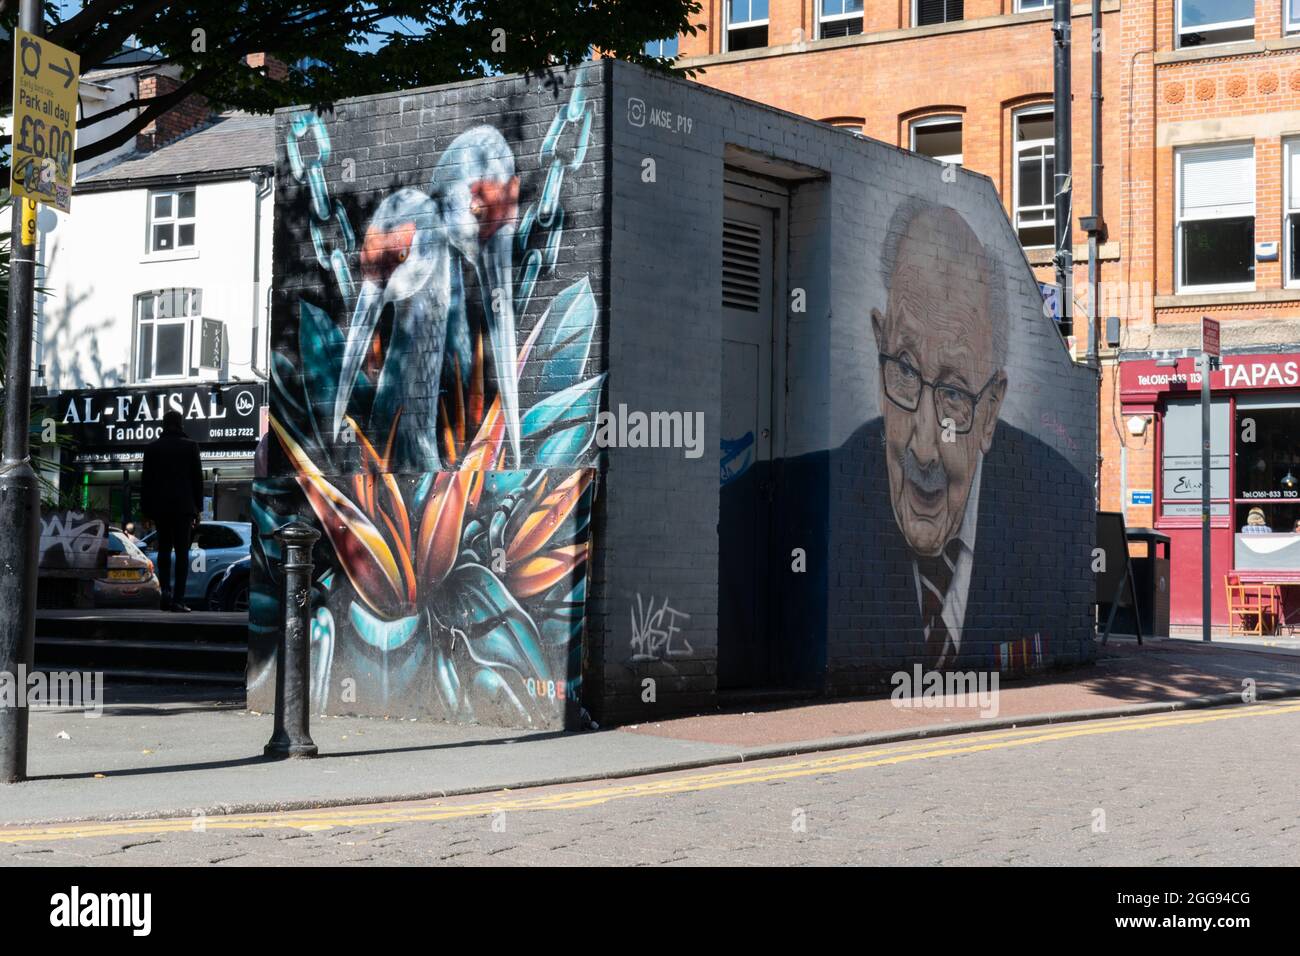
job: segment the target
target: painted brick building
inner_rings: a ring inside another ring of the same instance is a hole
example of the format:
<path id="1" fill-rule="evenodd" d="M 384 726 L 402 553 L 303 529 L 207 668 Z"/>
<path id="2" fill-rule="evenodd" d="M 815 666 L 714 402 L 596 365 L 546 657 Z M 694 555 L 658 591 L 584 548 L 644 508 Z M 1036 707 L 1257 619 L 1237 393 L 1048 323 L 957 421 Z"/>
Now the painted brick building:
<path id="1" fill-rule="evenodd" d="M 1289 436 L 1299 433 L 1300 270 L 1294 257 L 1292 153 L 1300 147 L 1300 5 L 1291 0 L 1108 0 L 1102 3 L 1102 213 L 1108 232 L 1099 254 L 1099 310 L 1104 319 L 1100 504 L 1106 510 L 1124 510 L 1129 526 L 1154 526 L 1173 537 L 1173 623 L 1200 621 L 1199 475 L 1190 475 L 1189 388 L 1202 314 L 1221 320 L 1227 369 L 1211 377 L 1216 396 L 1213 567 L 1216 623 L 1226 621 L 1224 578 L 1239 562 L 1237 533 L 1251 507 L 1262 507 L 1273 531 L 1290 531 L 1300 516 L 1300 502 L 1292 496 L 1300 448 Z M 1051 0 L 902 0 L 885 3 L 828 0 L 711 0 L 701 15 L 707 31 L 679 40 L 680 65 L 702 71 L 696 80 L 966 166 L 990 176 L 1022 238 L 1039 280 L 1052 283 L 1048 231 L 1034 228 L 1034 193 L 1015 173 L 1033 169 L 1053 144 L 1022 135 L 1051 114 Z M 1075 356 L 1085 350 L 1087 248 L 1077 218 L 1090 212 L 1089 3 L 1075 3 L 1073 13 L 1074 147 Z M 1248 421 L 1256 422 L 1259 442 L 1240 442 Z"/>
<path id="2" fill-rule="evenodd" d="M 297 516 L 323 529 L 311 594 L 313 705 L 317 713 L 394 713 L 540 728 L 634 720 L 715 705 L 723 692 L 845 694 L 887 686 L 891 673 L 915 665 L 1014 672 L 1091 657 L 1093 507 L 1088 493 L 1096 416 L 1094 375 L 1071 361 L 990 179 L 718 91 L 608 60 L 541 79 L 509 77 L 344 102 L 326 115 L 295 109 L 278 115 L 270 477 L 258 481 L 248 701 L 261 711 L 273 702 L 273 650 L 282 603 L 274 529 Z"/>

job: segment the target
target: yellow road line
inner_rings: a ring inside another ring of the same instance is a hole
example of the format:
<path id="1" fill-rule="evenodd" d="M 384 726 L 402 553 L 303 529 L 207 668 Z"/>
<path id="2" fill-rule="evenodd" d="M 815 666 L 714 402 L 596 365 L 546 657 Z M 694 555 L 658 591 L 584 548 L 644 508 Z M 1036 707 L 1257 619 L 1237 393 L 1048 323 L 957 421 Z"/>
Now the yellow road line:
<path id="1" fill-rule="evenodd" d="M 193 830 L 295 829 L 309 832 L 341 827 L 440 821 L 508 812 L 579 809 L 620 799 L 660 796 L 851 771 L 941 757 L 965 755 L 1069 739 L 1300 712 L 1300 702 L 1272 702 L 1240 707 L 1177 712 L 1094 722 L 1072 723 L 962 735 L 897 745 L 861 748 L 808 758 L 725 766 L 718 770 L 663 777 L 647 781 L 577 790 L 549 790 L 533 796 L 511 796 L 505 791 L 499 798 L 467 804 L 431 805 L 427 803 L 185 818 L 83 823 L 0 829 L 0 844 L 185 832 Z"/>

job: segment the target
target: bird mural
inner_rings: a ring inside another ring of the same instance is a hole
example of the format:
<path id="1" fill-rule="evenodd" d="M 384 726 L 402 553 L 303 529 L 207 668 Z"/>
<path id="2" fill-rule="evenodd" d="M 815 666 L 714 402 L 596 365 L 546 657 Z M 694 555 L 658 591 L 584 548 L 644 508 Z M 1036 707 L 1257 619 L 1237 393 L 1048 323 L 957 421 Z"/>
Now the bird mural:
<path id="1" fill-rule="evenodd" d="M 593 446 L 605 373 L 591 370 L 601 311 L 591 275 L 569 276 L 563 288 L 535 290 L 538 274 L 555 277 L 557 251 L 577 234 L 563 232 L 562 169 L 581 174 L 595 107 L 576 82 L 571 102 L 560 104 L 540 153 L 541 169 L 518 172 L 514 147 L 495 127 L 435 122 L 442 150 L 416 157 L 420 171 L 412 186 L 339 189 L 369 211 L 354 234 L 345 203 L 330 195 L 331 121 L 312 111 L 294 117 L 287 135 L 289 205 L 309 218 L 315 259 L 288 245 L 283 276 L 310 275 L 272 367 L 269 428 L 286 470 L 255 487 L 254 599 L 250 600 L 251 695 L 267 692 L 275 672 L 272 645 L 283 620 L 282 558 L 275 532 L 285 524 L 309 516 L 322 530 L 312 591 L 312 706 L 333 713 L 345 673 L 370 713 L 426 713 L 450 720 L 528 727 L 565 727 L 578 712 L 597 451 Z M 515 255 L 537 267 L 515 273 Z"/>
<path id="2" fill-rule="evenodd" d="M 513 250 L 519 200 L 519 184 L 512 151 L 504 137 L 491 126 L 477 126 L 456 137 L 435 165 L 429 193 L 405 187 L 383 200 L 372 218 L 359 253 L 363 281 L 347 334 L 342 371 L 334 406 L 334 438 L 340 435 L 359 373 L 368 370 L 377 375 L 376 394 L 391 396 L 396 406 L 372 411 L 371 427 L 397 420 L 393 468 L 439 469 L 436 427 L 443 363 L 450 331 L 453 352 L 467 369 L 468 326 L 460 312 L 465 304 L 463 266 L 468 261 L 476 276 L 510 448 L 517 468 L 521 462 L 516 330 L 514 311 Z M 391 340 L 381 341 L 385 309 L 393 308 Z"/>
<path id="3" fill-rule="evenodd" d="M 517 351 L 514 305 L 513 250 L 519 203 L 519 181 L 511 148 L 500 132 L 491 126 L 480 125 L 458 135 L 439 158 L 432 175 L 430 194 L 437 206 L 449 246 L 460 255 L 453 267 L 457 288 L 464 288 L 460 273 L 463 262 L 469 262 L 475 270 L 486 328 L 489 334 L 497 388 L 502 404 L 506 428 L 515 467 L 521 467 Z"/>
<path id="4" fill-rule="evenodd" d="M 359 260 L 363 280 L 347 332 L 340 379 L 333 411 L 334 439 L 338 441 L 359 373 L 369 371 L 378 395 L 390 396 L 392 407 L 372 410 L 371 427 L 396 422 L 391 465 L 396 470 L 438 470 L 437 410 L 451 296 L 450 259 L 446 235 L 435 203 L 419 189 L 403 188 L 384 199 L 372 217 L 360 249 Z M 386 344 L 381 341 L 381 319 L 392 309 L 391 336 Z"/>

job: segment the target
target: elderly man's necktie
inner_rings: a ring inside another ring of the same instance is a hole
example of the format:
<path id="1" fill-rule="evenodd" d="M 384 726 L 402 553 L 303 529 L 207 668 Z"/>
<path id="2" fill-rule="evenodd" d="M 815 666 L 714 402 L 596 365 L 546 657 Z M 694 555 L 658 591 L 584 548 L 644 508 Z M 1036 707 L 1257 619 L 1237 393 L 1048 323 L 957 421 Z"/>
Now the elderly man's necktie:
<path id="1" fill-rule="evenodd" d="M 921 585 L 923 634 L 926 647 L 926 659 L 929 666 L 938 666 L 944 663 L 944 651 L 949 639 L 949 630 L 942 616 L 945 598 L 953 577 L 962 546 L 960 537 L 953 537 L 938 556 L 917 559 L 917 567 Z"/>

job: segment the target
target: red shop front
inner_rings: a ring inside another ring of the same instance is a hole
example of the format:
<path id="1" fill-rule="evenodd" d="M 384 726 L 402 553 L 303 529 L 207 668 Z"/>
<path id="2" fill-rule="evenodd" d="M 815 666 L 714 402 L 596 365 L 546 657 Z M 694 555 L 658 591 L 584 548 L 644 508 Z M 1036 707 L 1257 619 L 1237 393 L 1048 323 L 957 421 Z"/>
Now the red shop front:
<path id="1" fill-rule="evenodd" d="M 1294 533 L 1300 518 L 1300 352 L 1224 356 L 1221 368 L 1211 373 L 1211 551 L 1213 624 L 1227 625 L 1226 575 L 1239 569 L 1268 568 L 1300 578 L 1300 534 Z M 1179 359 L 1175 365 L 1160 365 L 1154 360 L 1122 362 L 1120 367 L 1122 414 L 1149 417 L 1154 431 L 1155 457 L 1153 500 L 1155 527 L 1171 538 L 1171 624 L 1201 624 L 1201 377 L 1193 357 Z M 1244 532 L 1254 508 L 1263 512 L 1263 526 L 1256 517 L 1250 532 Z"/>

